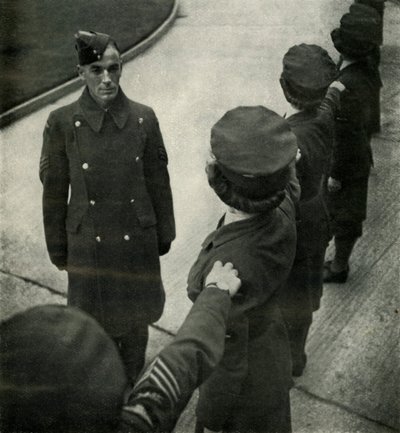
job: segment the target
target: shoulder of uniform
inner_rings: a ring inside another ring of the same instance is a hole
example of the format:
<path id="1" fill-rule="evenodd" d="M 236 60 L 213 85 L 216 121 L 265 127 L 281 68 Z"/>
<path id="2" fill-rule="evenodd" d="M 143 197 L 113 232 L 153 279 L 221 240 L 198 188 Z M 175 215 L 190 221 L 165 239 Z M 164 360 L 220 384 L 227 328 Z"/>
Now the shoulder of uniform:
<path id="1" fill-rule="evenodd" d="M 292 199 L 291 199 L 287 193 L 286 193 L 285 197 L 281 204 L 279 205 L 278 209 L 286 216 L 287 220 L 291 222 L 294 221 L 295 217 L 295 206 Z"/>
<path id="2" fill-rule="evenodd" d="M 74 115 L 78 108 L 78 101 L 69 104 L 58 108 L 50 112 L 47 122 L 46 126 L 50 124 L 67 124 L 69 119 Z"/>
<path id="3" fill-rule="evenodd" d="M 154 110 L 150 107 L 148 106 L 132 100 L 129 100 L 129 103 L 130 109 L 136 116 L 143 117 L 147 117 L 147 118 L 156 116 L 155 115 Z"/>

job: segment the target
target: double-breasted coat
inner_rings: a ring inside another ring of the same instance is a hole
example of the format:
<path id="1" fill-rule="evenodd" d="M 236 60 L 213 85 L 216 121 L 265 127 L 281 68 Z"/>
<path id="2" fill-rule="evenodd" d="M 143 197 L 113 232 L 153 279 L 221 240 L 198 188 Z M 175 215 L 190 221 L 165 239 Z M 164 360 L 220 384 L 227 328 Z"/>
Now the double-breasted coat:
<path id="1" fill-rule="evenodd" d="M 294 204 L 287 196 L 278 208 L 243 220 L 224 225 L 222 219 L 217 229 L 208 236 L 203 243 L 201 251 L 188 276 L 188 296 L 194 301 L 203 288 L 205 278 L 216 260 L 232 262 L 239 273 L 242 283 L 239 294 L 234 297 L 228 322 L 224 354 L 221 362 L 208 380 L 202 385 L 197 409 L 198 422 L 211 430 L 235 432 L 291 432 L 290 415 L 289 390 L 291 385 L 291 367 L 289 343 L 285 326 L 279 307 L 277 295 L 289 272 L 293 261 L 296 243 L 295 212 Z"/>
<path id="2" fill-rule="evenodd" d="M 55 265 L 68 271 L 68 303 L 79 307 L 95 317 L 112 336 L 119 336 L 137 323 L 151 323 L 159 318 L 163 310 L 164 294 L 160 273 L 159 247 L 171 242 L 175 236 L 175 230 L 172 198 L 167 167 L 167 156 L 157 119 L 152 109 L 128 99 L 121 90 L 107 111 L 99 108 L 86 88 L 78 101 L 54 111 L 50 115 L 45 128 L 40 165 L 40 178 L 43 184 L 43 212 L 45 236 L 50 259 Z"/>
<path id="3" fill-rule="evenodd" d="M 294 369 L 303 368 L 305 360 L 304 348 L 309 327 L 312 320 L 312 313 L 319 308 L 323 285 L 322 277 L 325 252 L 330 236 L 329 216 L 323 195 L 322 183 L 328 169 L 333 146 L 334 134 L 334 117 L 340 101 L 340 92 L 332 87 L 319 107 L 314 110 L 298 112 L 287 118 L 292 131 L 296 135 L 298 146 L 301 152 L 301 158 L 296 164 L 296 171 L 301 189 L 301 195 L 296 207 L 297 217 L 297 243 L 294 263 L 286 283 L 281 293 L 281 307 L 288 328 L 291 345 Z"/>
<path id="4" fill-rule="evenodd" d="M 340 108 L 335 119 L 335 140 L 329 176 L 341 182 L 341 189 L 337 192 L 328 193 L 328 206 L 332 220 L 333 235 L 337 236 L 357 237 L 362 235 L 362 222 L 366 217 L 368 181 L 372 160 L 372 153 L 370 142 L 371 126 L 374 122 L 373 108 L 375 99 L 375 92 L 377 84 L 375 76 L 366 59 L 351 64 L 341 69 L 338 78 L 346 87 L 346 91 L 341 95 Z"/>

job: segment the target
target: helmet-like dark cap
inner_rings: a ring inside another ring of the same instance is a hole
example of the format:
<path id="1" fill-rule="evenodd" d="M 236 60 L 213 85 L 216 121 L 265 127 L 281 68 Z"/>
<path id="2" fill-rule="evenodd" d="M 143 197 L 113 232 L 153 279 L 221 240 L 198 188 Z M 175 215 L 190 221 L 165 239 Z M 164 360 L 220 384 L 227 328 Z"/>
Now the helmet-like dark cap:
<path id="1" fill-rule="evenodd" d="M 358 4 L 363 4 L 373 8 L 378 12 L 381 17 L 383 17 L 384 10 L 385 6 L 385 0 L 355 0 L 355 3 Z"/>
<path id="2" fill-rule="evenodd" d="M 78 53 L 79 64 L 83 65 L 92 63 L 101 59 L 103 54 L 107 47 L 110 42 L 114 42 L 109 35 L 103 33 L 99 33 L 91 31 L 79 31 L 75 34 L 76 44 L 75 46 Z"/>
<path id="3" fill-rule="evenodd" d="M 327 88 L 336 77 L 336 66 L 326 50 L 316 45 L 300 44 L 290 48 L 283 58 L 283 71 L 281 77 L 281 83 L 285 91 L 292 97 L 304 103 L 318 103 L 324 96 Z"/>
<path id="4" fill-rule="evenodd" d="M 369 20 L 374 19 L 377 23 L 371 27 L 371 31 L 376 32 L 372 37 L 378 45 L 382 45 L 383 39 L 383 26 L 382 19 L 377 11 L 376 13 L 374 8 L 372 10 L 371 6 L 361 3 L 355 3 L 350 6 L 350 13 L 361 18 L 359 19 L 365 19 Z"/>
<path id="5" fill-rule="evenodd" d="M 379 35 L 380 31 L 380 18 L 378 13 L 372 8 L 364 9 L 362 15 L 359 10 L 353 8 L 350 12 L 345 14 L 341 19 L 339 28 L 335 29 L 331 32 L 331 37 L 335 47 L 340 53 L 354 57 L 364 57 L 371 53 L 375 47 L 379 45 L 380 39 Z"/>
<path id="6" fill-rule="evenodd" d="M 249 196 L 266 196 L 279 190 L 284 189 L 288 180 L 285 168 L 294 160 L 297 150 L 297 139 L 291 130 L 287 121 L 276 113 L 262 106 L 253 107 L 238 107 L 227 112 L 213 127 L 211 131 L 211 149 L 225 176 L 234 184 L 249 192 Z"/>
<path id="7" fill-rule="evenodd" d="M 102 423 L 109 423 L 118 416 L 122 403 L 122 398 L 126 383 L 125 371 L 114 343 L 96 321 L 77 309 L 58 305 L 48 305 L 33 308 L 12 317 L 0 325 L 1 338 L 0 355 L 0 396 L 2 416 L 2 422 L 7 425 L 12 424 L 16 431 L 56 431 L 58 426 L 84 426 Z"/>

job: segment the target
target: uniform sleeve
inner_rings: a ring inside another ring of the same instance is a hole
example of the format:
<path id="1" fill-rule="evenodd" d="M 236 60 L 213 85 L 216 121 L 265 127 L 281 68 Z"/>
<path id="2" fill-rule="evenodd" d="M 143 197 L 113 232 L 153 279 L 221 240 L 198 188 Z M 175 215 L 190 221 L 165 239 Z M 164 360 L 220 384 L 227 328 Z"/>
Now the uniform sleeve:
<path id="1" fill-rule="evenodd" d="M 207 379 L 222 358 L 224 347 L 226 324 L 231 303 L 229 294 L 215 288 L 205 288 L 196 301 L 172 343 L 162 350 L 135 385 L 132 394 L 122 412 L 122 423 L 125 427 L 123 431 L 142 432 L 169 432 L 173 429 L 180 414 L 184 409 L 193 392 L 203 381 Z"/>
<path id="2" fill-rule="evenodd" d="M 299 181 L 297 177 L 296 170 L 295 161 L 294 161 L 289 165 L 290 175 L 289 180 L 285 191 L 286 195 L 290 198 L 293 203 L 297 203 L 300 199 L 301 193 L 301 189 Z"/>
<path id="3" fill-rule="evenodd" d="M 43 185 L 42 205 L 45 236 L 48 252 L 51 260 L 53 264 L 60 268 L 65 267 L 67 263 L 67 237 L 65 227 L 65 222 L 67 211 L 67 206 L 69 187 L 69 177 L 68 162 L 64 142 L 64 135 L 62 129 L 57 123 L 51 114 L 46 124 L 43 135 L 43 143 L 40 161 L 39 177 Z"/>
<path id="4" fill-rule="evenodd" d="M 296 135 L 301 153 L 301 158 L 296 164 L 296 168 L 297 176 L 303 189 L 301 197 L 302 200 L 309 200 L 318 192 L 318 188 L 315 184 L 315 173 L 326 174 L 333 148 L 334 138 L 334 129 L 335 117 L 340 105 L 340 91 L 333 87 L 328 89 L 325 97 L 321 103 L 312 122 L 306 122 L 302 124 L 294 126 L 293 131 Z"/>
<path id="5" fill-rule="evenodd" d="M 363 110 L 361 102 L 354 91 L 349 89 L 341 93 L 340 110 L 338 110 L 335 121 L 335 138 L 333 150 L 331 167 L 329 175 L 334 179 L 341 180 L 350 174 L 345 171 L 349 169 L 349 161 L 351 160 L 353 152 L 353 143 L 358 142 L 360 133 L 362 135 L 363 123 Z"/>
<path id="6" fill-rule="evenodd" d="M 144 156 L 144 171 L 147 188 L 156 214 L 157 222 L 157 230 L 160 249 L 165 251 L 175 237 L 175 226 L 172 195 L 168 170 L 168 156 L 164 144 L 160 129 L 159 124 L 154 112 L 151 112 L 152 119 L 147 126 L 147 144 Z"/>
<path id="7" fill-rule="evenodd" d="M 339 110 L 340 106 L 340 93 L 341 93 L 338 89 L 333 87 L 329 87 L 326 94 L 317 111 L 320 117 L 323 116 L 328 123 L 333 123 L 335 114 Z"/>

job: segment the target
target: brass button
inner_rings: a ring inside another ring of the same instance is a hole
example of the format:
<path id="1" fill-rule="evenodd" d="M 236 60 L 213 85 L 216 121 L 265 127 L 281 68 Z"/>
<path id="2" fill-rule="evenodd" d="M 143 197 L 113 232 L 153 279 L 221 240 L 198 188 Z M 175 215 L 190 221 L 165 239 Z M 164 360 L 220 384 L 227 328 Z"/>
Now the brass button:
<path id="1" fill-rule="evenodd" d="M 138 155 L 135 159 L 136 163 L 137 162 L 141 159 L 140 158 Z"/>
<path id="2" fill-rule="evenodd" d="M 130 237 L 127 233 L 125 236 L 124 234 L 124 239 L 125 241 L 129 241 L 130 239 Z"/>
<path id="3" fill-rule="evenodd" d="M 130 203 L 134 203 L 135 201 L 135 200 L 133 197 L 130 201 Z"/>
<path id="4" fill-rule="evenodd" d="M 97 242 L 101 242 L 101 237 L 100 236 L 96 236 L 96 238 L 95 238 Z"/>
<path id="5" fill-rule="evenodd" d="M 81 125 L 81 123 L 79 120 L 75 122 L 75 126 L 78 127 L 82 126 Z"/>
<path id="6" fill-rule="evenodd" d="M 94 206 L 95 204 L 95 200 L 90 200 L 90 205 Z"/>
<path id="7" fill-rule="evenodd" d="M 89 168 L 89 164 L 87 163 L 83 163 L 82 166 L 83 169 L 86 170 Z"/>

